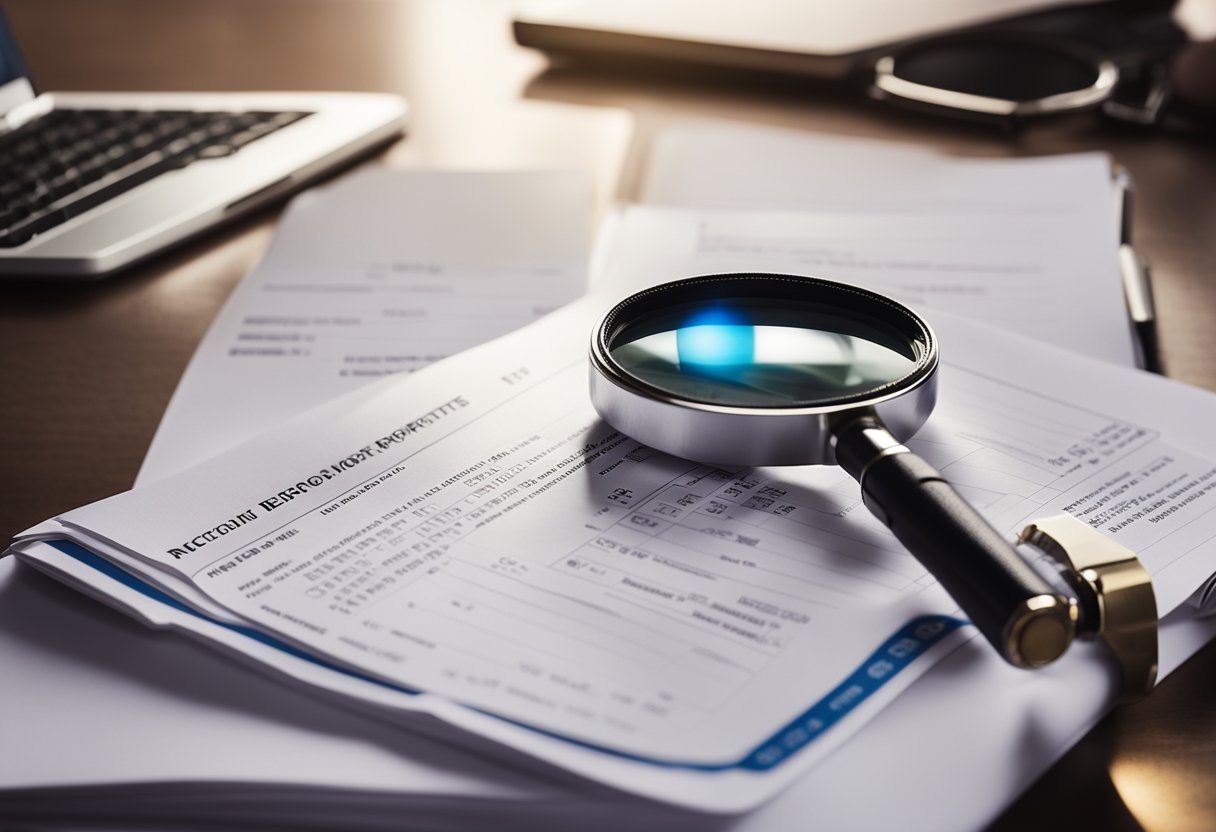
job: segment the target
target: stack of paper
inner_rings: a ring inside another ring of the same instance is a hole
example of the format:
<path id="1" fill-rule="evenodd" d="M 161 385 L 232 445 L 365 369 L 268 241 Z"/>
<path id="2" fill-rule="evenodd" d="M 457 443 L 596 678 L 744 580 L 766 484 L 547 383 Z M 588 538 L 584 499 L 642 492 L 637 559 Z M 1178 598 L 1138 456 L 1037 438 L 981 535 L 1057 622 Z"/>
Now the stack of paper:
<path id="1" fill-rule="evenodd" d="M 973 826 L 992 816 L 1051 756 L 1102 712 L 1109 695 L 1108 671 L 1093 650 L 1080 650 L 1043 675 L 1019 674 L 971 644 L 949 653 L 972 633 L 933 582 L 858 505 L 855 485 L 833 469 L 732 471 L 658 455 L 599 424 L 585 397 L 585 344 L 593 318 L 617 293 L 717 261 L 762 245 L 771 270 L 792 270 L 791 252 L 849 249 L 857 279 L 890 271 L 868 261 L 915 256 L 929 268 L 976 261 L 1048 272 L 1066 235 L 1052 236 L 1048 252 L 1007 246 L 1036 239 L 1034 217 L 957 259 L 953 246 L 999 227 L 961 218 L 958 235 L 933 236 L 933 225 L 860 251 L 878 227 L 861 215 L 824 230 L 827 217 L 725 215 L 706 216 L 634 210 L 624 215 L 601 253 L 596 294 L 525 329 L 402 379 L 376 381 L 263 434 L 179 475 L 169 472 L 193 453 L 182 438 L 202 431 L 217 449 L 246 438 L 240 427 L 191 416 L 166 420 L 150 485 L 43 523 L 14 545 L 22 559 L 152 624 L 181 631 L 271 674 L 295 718 L 275 713 L 262 682 L 236 683 L 227 701 L 211 683 L 166 689 L 156 668 L 135 673 L 154 690 L 116 724 L 176 726 L 189 747 L 200 741 L 212 752 L 169 757 L 150 743 L 130 770 L 105 772 L 79 754 L 74 772 L 56 775 L 53 752 L 24 776 L 8 771 L 0 811 L 17 818 L 96 812 L 115 795 L 139 796 L 121 810 L 134 819 L 245 817 L 267 823 L 389 827 L 407 808 L 419 827 L 469 828 L 513 818 L 517 828 L 567 827 L 611 806 L 610 826 L 802 828 L 810 815 L 833 826 L 872 826 L 899 808 L 863 798 L 864 786 L 931 788 L 942 770 L 996 769 L 1004 782 L 974 782 L 975 797 L 938 810 L 927 827 Z M 1216 407 L 1211 395 L 961 320 L 929 307 L 946 355 L 940 408 L 915 444 L 1004 531 L 1062 508 L 1089 519 L 1138 552 L 1153 572 L 1162 613 L 1178 608 L 1216 569 L 1210 492 L 1216 446 L 1203 429 Z M 931 777 L 900 771 L 940 729 L 941 702 L 972 702 L 981 684 L 1018 718 L 994 721 L 977 708 L 950 710 L 952 720 L 1009 748 L 1029 710 L 1065 684 L 1074 696 L 1047 717 L 1045 755 L 1014 765 L 988 747 L 980 763 L 956 746 Z M 111 622 L 102 634 L 149 644 L 148 661 L 170 668 L 200 657 L 177 640 L 152 639 Z M 1163 648 L 1166 670 L 1209 636 L 1183 614 Z M 1119 342 L 1107 282 L 1087 281 L 1099 337 Z M 36 608 L 61 601 L 51 587 L 10 578 L 5 593 Z M 1100 270 L 1103 256 L 1081 245 L 1060 253 L 1075 268 Z M 220 320 L 265 316 L 251 288 Z M 110 668 L 96 672 L 100 699 L 130 680 Z M 1096 241 L 1111 229 L 1094 215 L 1072 219 Z M 944 667 L 971 674 L 966 697 L 945 673 L 918 674 Z M 343 702 L 331 712 L 288 689 Z M 80 671 L 74 659 L 47 663 L 57 673 Z M 794 785 L 756 814 L 731 819 Z M 196 369 L 223 355 L 203 349 Z M 207 701 L 201 721 L 181 718 Z M 251 286 L 273 285 L 266 267 Z M 35 647 L 14 638 L 27 662 Z M 905 280 L 902 291 L 938 284 Z M 210 741 L 193 735 L 215 724 Z"/>

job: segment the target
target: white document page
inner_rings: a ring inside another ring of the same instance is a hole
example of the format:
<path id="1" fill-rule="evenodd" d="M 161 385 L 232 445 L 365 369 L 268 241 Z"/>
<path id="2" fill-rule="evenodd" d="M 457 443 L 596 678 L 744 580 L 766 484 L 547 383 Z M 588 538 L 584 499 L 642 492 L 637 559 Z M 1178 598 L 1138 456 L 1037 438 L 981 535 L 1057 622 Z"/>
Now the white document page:
<path id="1" fill-rule="evenodd" d="M 729 472 L 651 453 L 597 423 L 587 403 L 582 349 L 600 300 L 593 299 L 410 379 L 362 391 L 187 473 L 69 514 L 33 535 L 63 534 L 124 550 L 151 570 L 191 582 L 231 610 L 287 641 L 401 687 L 436 692 L 403 705 L 627 789 L 709 810 L 737 810 L 754 804 L 831 749 L 919 670 L 892 659 L 919 654 L 950 628 L 953 606 L 879 524 L 857 507 L 856 487 L 833 468 Z M 1212 443 L 1205 435 L 1214 400 L 1205 393 L 941 317 L 942 337 L 964 345 L 943 377 L 940 410 L 916 442 L 1003 529 L 1017 529 L 1025 520 L 1066 506 L 1138 550 L 1155 577 L 1161 611 L 1171 610 L 1213 572 Z M 1026 357 L 1015 367 L 1002 359 L 1013 349 Z M 835 728 L 824 712 L 848 714 Z M 458 707 L 459 701 L 512 721 Z"/>
<path id="2" fill-rule="evenodd" d="M 655 136 L 647 158 L 639 199 L 642 203 L 697 208 L 897 214 L 916 216 L 991 214 L 1016 216 L 1044 211 L 1083 214 L 1095 212 L 1113 222 L 1114 212 L 1110 158 L 1100 153 L 998 159 L 950 156 L 915 145 L 717 121 L 666 127 Z"/>
<path id="3" fill-rule="evenodd" d="M 593 281 L 622 292 L 685 276 L 736 271 L 793 273 L 821 277 L 862 286 L 894 297 L 923 312 L 940 309 L 1020 333 L 1088 355 L 1133 366 L 1133 343 L 1120 281 L 1111 272 L 1115 244 L 1108 216 L 1061 216 L 1055 212 L 1009 215 L 910 216 L 878 213 L 745 212 L 630 206 L 621 208 L 606 231 Z"/>
<path id="4" fill-rule="evenodd" d="M 510 331 L 583 294 L 592 225 L 592 194 L 589 179 L 575 171 L 451 172 L 368 169 L 294 199 L 281 222 L 267 255 L 236 289 L 196 351 L 163 418 L 139 476 L 151 480 L 203 460 L 290 417 L 381 376 L 413 371 L 438 359 Z"/>
<path id="5" fill-rule="evenodd" d="M 1136 355 L 1125 305 L 1117 255 L 1120 201 L 1108 156 L 1098 153 L 1007 159 L 951 157 L 919 146 L 719 122 L 670 126 L 655 136 L 639 190 L 642 203 L 735 214 L 705 213 L 694 259 L 690 230 L 682 233 L 683 249 L 658 234 L 639 241 L 659 254 L 652 267 L 784 269 L 832 279 L 870 283 L 915 305 L 938 306 L 1131 367 Z M 813 212 L 803 223 L 775 213 L 790 211 Z M 765 212 L 743 218 L 741 212 Z"/>

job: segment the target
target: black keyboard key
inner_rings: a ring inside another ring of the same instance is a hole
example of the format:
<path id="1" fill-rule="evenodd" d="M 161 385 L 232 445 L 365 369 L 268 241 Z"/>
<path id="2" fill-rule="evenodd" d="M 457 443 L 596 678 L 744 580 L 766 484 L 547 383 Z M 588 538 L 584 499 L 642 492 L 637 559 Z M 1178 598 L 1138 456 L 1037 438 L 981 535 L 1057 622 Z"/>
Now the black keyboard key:
<path id="1" fill-rule="evenodd" d="M 231 147 L 234 151 L 260 138 L 259 134 L 253 132 L 252 130 L 247 129 L 227 137 L 224 143 Z"/>
<path id="2" fill-rule="evenodd" d="M 78 168 L 84 181 L 92 181 L 100 177 L 105 174 L 111 161 L 108 154 L 101 153 L 93 155 L 79 163 Z"/>
<path id="3" fill-rule="evenodd" d="M 238 148 L 230 144 L 223 143 L 209 144 L 198 151 L 198 159 L 209 159 L 220 158 L 231 155 L 236 152 Z"/>
<path id="4" fill-rule="evenodd" d="M 308 113 L 298 112 L 281 112 L 272 114 L 270 120 L 277 129 L 285 127 L 298 121 L 305 117 Z"/>

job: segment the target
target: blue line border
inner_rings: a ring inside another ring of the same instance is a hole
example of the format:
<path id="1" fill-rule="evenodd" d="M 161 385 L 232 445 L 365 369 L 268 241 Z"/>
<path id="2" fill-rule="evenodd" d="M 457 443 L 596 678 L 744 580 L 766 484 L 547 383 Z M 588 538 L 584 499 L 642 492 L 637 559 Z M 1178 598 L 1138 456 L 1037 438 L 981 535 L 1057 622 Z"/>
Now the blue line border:
<path id="1" fill-rule="evenodd" d="M 657 766 L 710 772 L 732 770 L 767 771 L 776 767 L 821 736 L 878 691 L 881 687 L 944 638 L 969 622 L 941 614 L 914 618 L 888 638 L 833 690 L 740 759 L 729 763 L 711 764 L 664 760 L 646 757 L 586 742 L 476 708 L 478 712 L 540 734 L 605 754 Z M 219 622 L 191 608 L 76 543 L 64 540 L 47 540 L 48 545 L 154 600 L 319 666 L 408 695 L 418 695 L 421 691 L 391 684 L 350 670 L 316 657 L 253 628 Z"/>

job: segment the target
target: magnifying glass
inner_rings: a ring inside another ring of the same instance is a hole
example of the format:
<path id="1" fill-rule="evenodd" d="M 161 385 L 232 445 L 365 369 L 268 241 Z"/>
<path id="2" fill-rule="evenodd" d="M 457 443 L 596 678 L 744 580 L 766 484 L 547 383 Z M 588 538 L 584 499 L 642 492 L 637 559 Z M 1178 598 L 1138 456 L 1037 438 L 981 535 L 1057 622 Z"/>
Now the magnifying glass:
<path id="1" fill-rule="evenodd" d="M 938 343 L 928 324 L 910 309 L 877 293 L 827 280 L 789 275 L 738 273 L 688 278 L 646 289 L 614 305 L 595 328 L 591 346 L 591 399 L 598 413 L 615 429 L 661 451 L 704 462 L 744 466 L 839 464 L 860 484 L 864 502 L 936 579 L 1004 658 L 1018 667 L 1040 667 L 1061 656 L 1075 634 L 1074 608 L 928 464 L 903 445 L 925 423 L 935 403 Z"/>

